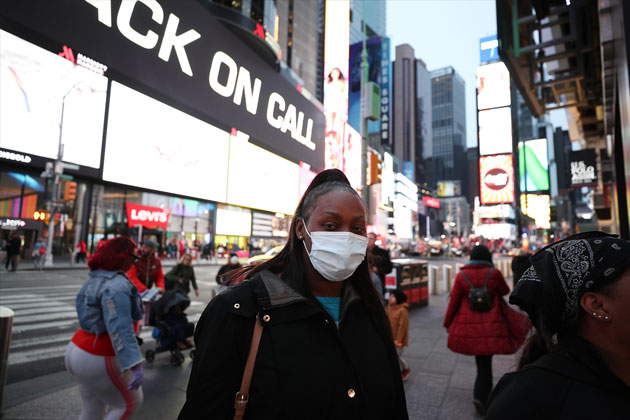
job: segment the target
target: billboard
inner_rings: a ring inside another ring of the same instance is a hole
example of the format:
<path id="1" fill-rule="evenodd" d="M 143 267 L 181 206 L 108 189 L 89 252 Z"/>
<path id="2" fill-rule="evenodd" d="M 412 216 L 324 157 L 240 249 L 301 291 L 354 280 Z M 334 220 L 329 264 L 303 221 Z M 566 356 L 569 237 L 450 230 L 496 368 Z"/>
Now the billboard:
<path id="1" fill-rule="evenodd" d="M 497 35 L 492 35 L 480 39 L 480 63 L 485 63 L 498 60 L 500 59 L 498 49 L 498 39 Z"/>
<path id="2" fill-rule="evenodd" d="M 34 32 L 49 45 L 56 42 L 105 66 L 109 77 L 135 89 L 162 98 L 171 105 L 227 132 L 233 127 L 250 135 L 250 142 L 295 162 L 306 161 L 316 170 L 323 169 L 324 116 L 318 106 L 305 97 L 277 71 L 276 67 L 257 54 L 200 2 L 184 2 L 176 0 L 142 1 L 78 1 L 46 2 L 27 0 L 18 2 L 0 2 L 0 25 L 21 36 L 30 36 Z M 346 12 L 346 27 L 350 19 Z M 346 65 L 348 46 L 346 42 Z"/>
<path id="3" fill-rule="evenodd" d="M 448 197 L 461 196 L 461 181 L 456 180 L 454 181 L 437 181 L 437 193 L 438 197 Z"/>
<path id="4" fill-rule="evenodd" d="M 148 228 L 158 228 L 167 229 L 171 210 L 167 208 L 153 207 L 126 202 L 126 210 L 128 223 L 128 227 L 141 226 Z"/>
<path id="5" fill-rule="evenodd" d="M 381 38 L 381 45 L 381 111 L 380 127 L 381 135 L 381 144 L 386 145 L 390 145 L 390 109 L 392 90 L 392 82 L 391 78 L 392 72 L 392 62 L 390 57 L 391 51 L 389 38 Z"/>
<path id="6" fill-rule="evenodd" d="M 508 204 L 514 202 L 514 172 L 512 154 L 502 154 L 504 155 L 485 156 L 479 157 L 480 184 L 480 189 L 481 195 L 480 200 L 482 205 L 493 204 Z"/>
<path id="7" fill-rule="evenodd" d="M 595 149 L 583 149 L 585 150 L 571 151 L 570 154 L 571 187 L 593 186 L 597 184 L 597 157 Z"/>
<path id="8" fill-rule="evenodd" d="M 228 167 L 229 133 L 195 118 L 116 82 L 112 82 L 111 89 L 106 144 L 103 169 L 103 180 L 112 182 L 225 203 Z"/>
<path id="9" fill-rule="evenodd" d="M 520 197 L 520 204 L 522 212 L 535 220 L 536 227 L 540 229 L 551 229 L 551 223 L 550 196 L 546 194 L 522 194 Z"/>
<path id="10" fill-rule="evenodd" d="M 92 168 L 100 168 L 107 85 L 107 78 L 56 54 L 52 53 L 0 29 L 0 148 L 52 159 L 57 159 L 59 139 L 64 144 L 63 161 Z M 60 134 L 62 107 L 63 111 L 63 126 Z"/>
<path id="11" fill-rule="evenodd" d="M 359 132 L 347 124 L 345 124 L 343 157 L 343 167 L 341 168 L 347 177 L 354 189 L 361 189 L 362 138 Z"/>
<path id="12" fill-rule="evenodd" d="M 520 190 L 526 192 L 547 191 L 550 189 L 549 178 L 549 166 L 547 144 L 547 138 L 540 138 L 542 139 L 531 140 L 519 143 L 518 155 L 519 161 L 519 168 Z"/>
<path id="13" fill-rule="evenodd" d="M 510 75 L 506 67 L 502 62 L 481 66 L 477 68 L 477 100 L 478 110 L 509 106 L 511 102 L 510 91 Z"/>
<path id="14" fill-rule="evenodd" d="M 479 152 L 480 156 L 509 153 L 512 153 L 512 128 L 510 107 L 500 108 L 480 111 L 478 114 L 479 136 Z"/>
<path id="15" fill-rule="evenodd" d="M 216 219 L 216 235 L 241 236 L 245 236 L 247 237 L 251 235 L 252 217 L 251 210 L 241 209 L 231 206 L 220 206 L 217 208 Z"/>
<path id="16" fill-rule="evenodd" d="M 361 130 L 361 94 L 360 90 L 361 82 L 361 59 L 363 43 L 360 42 L 350 45 L 349 54 L 349 74 L 348 107 L 348 123 L 355 129 L 360 132 Z M 366 45 L 369 68 L 369 81 L 381 85 L 381 70 L 382 54 L 383 50 L 382 45 L 382 39 L 379 37 L 374 37 L 366 40 Z M 378 121 L 368 121 L 368 133 L 375 133 L 380 131 L 380 120 Z"/>

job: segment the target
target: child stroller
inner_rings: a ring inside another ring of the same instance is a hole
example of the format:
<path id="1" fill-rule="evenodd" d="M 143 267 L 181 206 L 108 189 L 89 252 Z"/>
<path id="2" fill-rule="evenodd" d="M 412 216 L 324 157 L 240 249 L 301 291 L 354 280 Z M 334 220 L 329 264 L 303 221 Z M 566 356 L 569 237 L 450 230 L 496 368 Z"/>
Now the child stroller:
<path id="1" fill-rule="evenodd" d="M 185 357 L 182 351 L 193 347 L 188 338 L 193 335 L 194 327 L 193 323 L 188 322 L 184 311 L 190 304 L 190 300 L 186 294 L 178 289 L 165 292 L 161 298 L 151 303 L 149 315 L 149 325 L 154 327 L 152 335 L 156 341 L 156 346 L 155 350 L 147 350 L 145 353 L 145 359 L 149 362 L 153 361 L 156 354 L 168 351 L 172 354 L 170 361 L 173 366 L 179 366 L 184 362 Z M 195 351 L 194 347 L 189 354 L 193 360 Z"/>

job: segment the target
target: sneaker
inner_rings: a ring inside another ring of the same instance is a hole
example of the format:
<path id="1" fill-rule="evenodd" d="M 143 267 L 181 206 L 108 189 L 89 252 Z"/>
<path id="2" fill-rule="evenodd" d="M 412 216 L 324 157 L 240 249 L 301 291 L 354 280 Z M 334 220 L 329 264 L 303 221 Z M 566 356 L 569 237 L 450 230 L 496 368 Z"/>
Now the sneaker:
<path id="1" fill-rule="evenodd" d="M 473 402 L 474 405 L 478 413 L 482 415 L 485 415 L 486 411 L 485 405 L 482 401 L 478 399 L 474 399 Z"/>
<path id="2" fill-rule="evenodd" d="M 410 369 L 408 368 L 406 369 L 404 369 L 401 374 L 402 380 L 404 381 L 409 378 L 410 373 Z"/>

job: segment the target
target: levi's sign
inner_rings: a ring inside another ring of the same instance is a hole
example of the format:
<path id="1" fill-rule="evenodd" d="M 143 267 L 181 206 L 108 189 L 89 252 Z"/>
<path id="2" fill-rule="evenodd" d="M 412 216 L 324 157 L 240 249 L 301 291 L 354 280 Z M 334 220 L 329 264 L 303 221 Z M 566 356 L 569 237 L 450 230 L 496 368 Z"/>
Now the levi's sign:
<path id="1" fill-rule="evenodd" d="M 126 207 L 128 223 L 129 228 L 139 225 L 148 228 L 160 228 L 167 229 L 170 215 L 170 209 L 165 209 L 140 205 L 130 203 L 126 203 Z"/>
<path id="2" fill-rule="evenodd" d="M 17 2 L 1 2 L 0 7 L 0 25 L 14 29 L 17 23 L 86 54 L 92 59 L 107 66 L 109 77 L 152 96 L 157 93 L 162 101 L 226 130 L 234 127 L 250 136 L 250 142 L 295 162 L 304 161 L 317 170 L 324 168 L 324 115 L 316 106 L 303 96 L 266 61 L 240 39 L 198 1 L 164 0 L 100 0 L 48 1 L 24 0 Z"/>

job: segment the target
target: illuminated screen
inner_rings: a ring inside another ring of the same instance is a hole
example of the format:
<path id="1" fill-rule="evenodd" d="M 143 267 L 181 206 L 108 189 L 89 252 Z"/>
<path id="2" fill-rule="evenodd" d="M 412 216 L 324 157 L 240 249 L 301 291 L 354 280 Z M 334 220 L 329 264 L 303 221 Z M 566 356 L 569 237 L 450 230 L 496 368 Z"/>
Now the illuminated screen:
<path id="1" fill-rule="evenodd" d="M 549 167 L 547 145 L 547 139 L 541 138 L 542 139 L 531 140 L 519 143 L 519 147 L 518 151 L 519 159 L 520 191 L 545 191 L 549 190 Z"/>
<path id="2" fill-rule="evenodd" d="M 228 180 L 227 203 L 263 210 L 288 214 L 293 214 L 298 204 L 299 182 L 300 176 L 298 165 L 235 136 L 232 136 L 230 150 L 230 168 Z"/>
<path id="3" fill-rule="evenodd" d="M 502 62 L 478 67 L 477 72 L 477 96 L 478 110 L 508 106 L 511 104 L 510 91 L 510 76 L 508 70 Z"/>
<path id="4" fill-rule="evenodd" d="M 323 103 L 326 122 L 325 131 L 325 162 L 326 168 L 337 168 L 343 170 L 344 137 L 345 125 L 348 119 L 349 45 L 350 0 L 326 0 L 325 32 L 324 67 L 324 99 Z"/>
<path id="5" fill-rule="evenodd" d="M 461 181 L 437 181 L 437 193 L 438 197 L 446 197 L 461 196 Z"/>
<path id="6" fill-rule="evenodd" d="M 344 147 L 344 155 L 343 170 L 353 188 L 357 189 L 361 188 L 361 168 L 362 146 L 362 138 L 359 132 L 352 128 L 349 124 L 345 124 Z"/>
<path id="7" fill-rule="evenodd" d="M 317 173 L 310 170 L 310 166 L 304 163 L 305 162 L 300 162 L 299 169 L 299 183 L 298 200 L 300 200 L 315 177 Z"/>
<path id="8" fill-rule="evenodd" d="M 25 41 L 0 29 L 0 147 L 56 160 L 58 154 L 62 106 L 64 104 L 62 139 L 64 146 L 63 161 L 93 168 L 100 168 L 107 83 L 106 77 L 97 74 L 68 60 Z"/>
<path id="9" fill-rule="evenodd" d="M 479 152 L 481 156 L 506 153 L 512 153 L 512 131 L 510 107 L 487 110 L 478 112 L 479 136 Z"/>
<path id="10" fill-rule="evenodd" d="M 226 202 L 229 133 L 224 131 L 120 84 L 112 82 L 103 176 L 103 180 L 129 185 L 220 202 Z"/>
<path id="11" fill-rule="evenodd" d="M 361 94 L 360 90 L 361 78 L 362 42 L 358 42 L 349 46 L 349 69 L 348 118 L 348 122 L 356 131 L 361 131 Z M 369 69 L 369 81 L 381 85 L 382 63 L 387 67 L 390 61 L 381 59 L 383 50 L 380 36 L 367 39 L 366 43 Z M 376 133 L 380 131 L 380 120 L 376 121 L 368 121 L 368 133 Z"/>
<path id="12" fill-rule="evenodd" d="M 550 229 L 551 227 L 550 223 L 551 219 L 550 202 L 550 196 L 545 194 L 523 194 L 520 196 L 521 208 L 522 212 L 535 220 L 536 227 L 542 229 Z"/>
<path id="13" fill-rule="evenodd" d="M 481 204 L 491 204 L 512 203 L 514 200 L 514 172 L 512 155 L 505 155 L 485 156 L 479 158 Z"/>
<path id="14" fill-rule="evenodd" d="M 216 235 L 241 236 L 251 236 L 252 216 L 250 210 L 235 210 L 223 208 L 217 208 L 216 219 Z"/>

